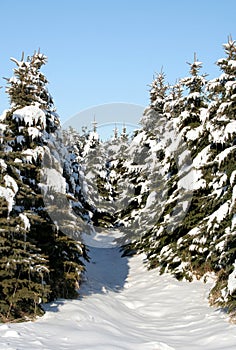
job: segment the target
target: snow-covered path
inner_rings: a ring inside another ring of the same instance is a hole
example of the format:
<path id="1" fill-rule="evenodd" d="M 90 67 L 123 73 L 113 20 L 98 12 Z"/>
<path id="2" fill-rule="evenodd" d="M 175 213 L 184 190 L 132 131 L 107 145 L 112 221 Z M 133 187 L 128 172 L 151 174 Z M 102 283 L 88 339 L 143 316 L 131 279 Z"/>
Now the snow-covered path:
<path id="1" fill-rule="evenodd" d="M 47 306 L 47 312 L 44 317 L 33 322 L 18 324 L 0 324 L 0 350 L 88 350 L 92 349 L 101 350 L 171 350 L 175 349 L 188 350 L 200 349 L 209 350 L 236 350 L 236 326 L 228 323 L 224 314 L 208 306 L 207 301 L 208 286 L 196 281 L 192 283 L 177 281 L 169 275 L 159 276 L 155 270 L 147 271 L 142 262 L 143 257 L 121 258 L 119 248 L 100 248 L 92 247 L 90 251 L 91 263 L 87 265 L 87 279 L 81 290 L 81 299 L 68 301 L 61 300 Z"/>

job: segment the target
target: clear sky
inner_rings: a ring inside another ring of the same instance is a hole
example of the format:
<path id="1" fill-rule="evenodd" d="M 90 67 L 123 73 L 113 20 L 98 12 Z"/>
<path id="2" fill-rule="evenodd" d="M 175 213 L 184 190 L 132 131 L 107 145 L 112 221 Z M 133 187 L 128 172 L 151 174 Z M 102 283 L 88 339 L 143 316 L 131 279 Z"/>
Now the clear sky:
<path id="1" fill-rule="evenodd" d="M 43 70 L 50 82 L 48 88 L 53 97 L 58 113 L 63 121 L 90 107 L 107 103 L 120 102 L 146 106 L 149 101 L 148 84 L 152 82 L 153 74 L 163 68 L 168 82 L 173 83 L 178 79 L 188 75 L 188 66 L 185 62 L 191 62 L 196 51 L 199 60 L 203 62 L 202 72 L 208 73 L 210 78 L 218 76 L 218 69 L 214 64 L 216 60 L 224 56 L 222 44 L 226 42 L 229 34 L 236 40 L 236 0 L 230 0 L 58 0 L 0 0 L 0 37 L 0 77 L 11 77 L 14 63 L 10 61 L 10 56 L 20 59 L 22 50 L 28 56 L 40 47 L 41 51 L 48 56 L 48 63 Z M 8 107 L 8 100 L 4 93 L 6 81 L 1 78 L 0 104 L 2 110 Z"/>

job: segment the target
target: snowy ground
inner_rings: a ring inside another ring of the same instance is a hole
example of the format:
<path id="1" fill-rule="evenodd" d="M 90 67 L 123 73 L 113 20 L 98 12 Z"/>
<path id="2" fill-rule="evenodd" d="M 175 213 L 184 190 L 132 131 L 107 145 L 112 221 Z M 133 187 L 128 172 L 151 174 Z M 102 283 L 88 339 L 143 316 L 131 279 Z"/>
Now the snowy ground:
<path id="1" fill-rule="evenodd" d="M 236 350 L 236 325 L 230 324 L 223 313 L 208 306 L 207 297 L 209 286 L 196 281 L 192 283 L 177 281 L 169 275 L 159 276 L 155 270 L 147 271 L 142 262 L 143 256 L 137 256 L 130 258 L 121 258 L 119 249 L 113 247 L 101 248 L 92 246 L 90 252 L 91 262 L 87 267 L 87 278 L 81 290 L 81 299 L 69 301 L 62 300 L 46 305 L 47 312 L 44 317 L 33 322 L 18 324 L 0 324 L 0 350 L 87 350 L 91 349 L 102 350 L 120 349 L 125 350 L 193 350 L 198 349 L 211 350 Z"/>

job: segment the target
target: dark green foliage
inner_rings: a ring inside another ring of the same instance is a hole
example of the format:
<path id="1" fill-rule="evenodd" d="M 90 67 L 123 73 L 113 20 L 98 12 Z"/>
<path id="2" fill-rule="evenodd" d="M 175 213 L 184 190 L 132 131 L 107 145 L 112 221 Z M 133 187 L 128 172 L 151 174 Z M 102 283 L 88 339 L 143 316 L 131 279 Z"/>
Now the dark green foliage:
<path id="1" fill-rule="evenodd" d="M 236 272 L 236 252 L 235 229 L 236 141 L 235 122 L 236 108 L 235 91 L 236 69 L 236 44 L 230 37 L 225 47 L 226 57 L 217 62 L 223 74 L 219 77 L 207 82 L 206 75 L 198 74 L 203 64 L 194 57 L 194 62 L 190 64 L 190 76 L 182 79 L 172 87 L 165 83 L 163 71 L 155 77 L 150 90 L 150 106 L 145 110 L 140 127 L 130 141 L 124 131 L 120 138 L 115 128 L 114 140 L 104 143 L 99 140 L 95 120 L 93 132 L 78 136 L 71 128 L 69 132 L 75 140 L 73 147 L 67 144 L 68 134 L 64 133 L 64 142 L 70 155 L 63 167 L 62 173 L 67 185 L 67 194 L 74 211 L 81 219 L 87 215 L 89 223 L 99 227 L 122 227 L 124 235 L 119 242 L 124 245 L 124 254 L 146 253 L 149 268 L 159 268 L 160 273 L 171 272 L 178 280 L 185 279 L 191 281 L 194 277 L 206 279 L 211 272 L 215 274 L 216 282 L 208 297 L 212 304 L 221 306 L 232 314 L 236 314 L 235 290 L 230 287 L 230 279 Z M 40 313 L 40 302 L 59 298 L 70 298 L 76 296 L 83 268 L 82 257 L 86 258 L 86 248 L 74 239 L 77 233 L 71 226 L 72 218 L 66 207 L 64 194 L 55 192 L 52 188 L 47 189 L 48 196 L 56 200 L 47 203 L 39 186 L 41 181 L 40 168 L 43 162 L 50 169 L 55 163 L 51 154 L 55 154 L 58 144 L 49 150 L 49 135 L 57 131 L 58 118 L 53 112 L 52 100 L 45 86 L 47 80 L 39 71 L 46 60 L 45 56 L 36 53 L 26 61 L 16 62 L 15 74 L 18 80 L 8 79 L 8 91 L 12 105 L 5 117 L 6 127 L 0 157 L 1 161 L 0 184 L 4 189 L 0 198 L 0 262 L 2 269 L 0 274 L 1 316 L 3 321 Z M 40 132 L 35 136 L 31 135 L 24 120 L 17 117 L 17 110 L 33 106 L 44 113 L 31 124 Z M 37 155 L 32 157 L 27 155 L 27 150 L 36 151 Z M 13 196 L 13 201 L 6 201 L 9 193 Z M 60 224 L 55 224 L 54 216 L 55 212 Z M 84 178 L 79 181 L 82 171 Z"/>
<path id="2" fill-rule="evenodd" d="M 217 62 L 224 74 L 220 77 L 206 83 L 205 75 L 199 76 L 198 71 L 202 64 L 195 59 L 190 70 L 191 76 L 180 80 L 180 84 L 189 90 L 184 97 L 181 88 L 173 87 L 169 96 L 162 94 L 163 102 L 158 94 L 154 94 L 158 85 L 156 79 L 152 86 L 150 110 L 144 116 L 145 123 L 144 127 L 145 133 L 151 125 L 150 139 L 158 138 L 161 124 L 155 123 L 155 106 L 158 106 L 158 120 L 162 112 L 167 117 L 164 130 L 169 133 L 171 129 L 169 121 L 173 121 L 173 129 L 177 127 L 177 133 L 184 138 L 185 149 L 178 148 L 177 155 L 173 153 L 173 157 L 165 158 L 165 154 L 169 152 L 167 143 L 162 157 L 158 158 L 160 163 L 168 170 L 167 178 L 163 178 L 163 188 L 167 190 L 161 213 L 152 228 L 142 226 L 143 232 L 140 238 L 124 247 L 125 252 L 133 251 L 144 252 L 147 256 L 149 269 L 159 267 L 160 273 L 170 272 L 179 279 L 207 278 L 208 274 L 213 272 L 216 276 L 216 283 L 210 294 L 209 299 L 212 304 L 221 306 L 231 314 L 235 316 L 236 309 L 235 294 L 229 287 L 229 275 L 235 272 L 236 251 L 235 244 L 235 215 L 236 211 L 235 194 L 236 165 L 235 146 L 235 87 L 236 73 L 235 69 L 236 51 L 236 44 L 230 37 L 228 42 L 225 46 L 227 57 Z M 181 181 L 188 181 L 190 172 L 193 171 L 193 189 L 181 188 Z M 182 151 L 187 152 L 190 156 L 184 160 L 183 167 L 177 160 Z M 182 209 L 188 203 L 186 212 Z"/>
<path id="3" fill-rule="evenodd" d="M 46 165 L 46 156 L 52 168 L 54 160 L 49 148 L 49 140 L 56 142 L 56 137 L 54 133 L 58 129 L 59 123 L 58 117 L 53 111 L 53 102 L 46 88 L 47 80 L 40 71 L 41 66 L 46 63 L 46 56 L 36 52 L 33 56 L 19 62 L 14 60 L 17 65 L 14 78 L 8 80 L 8 92 L 12 106 L 3 117 L 1 122 L 5 124 L 0 151 L 0 263 L 1 267 L 0 278 L 0 317 L 2 321 L 8 321 L 31 318 L 44 313 L 40 304 L 59 298 L 72 298 L 77 296 L 83 265 L 81 258 L 87 257 L 85 247 L 78 241 L 78 236 L 74 237 L 70 233 L 70 222 L 68 223 L 69 214 L 61 209 L 59 199 L 57 203 L 59 207 L 53 210 L 60 212 L 63 225 L 60 230 L 50 214 L 41 188 L 42 182 L 42 168 Z M 58 152 L 62 145 L 57 142 Z"/>
<path id="4" fill-rule="evenodd" d="M 0 263 L 1 267 L 0 272 L 0 314 L 3 321 L 8 321 L 14 319 L 23 319 L 26 317 L 35 316 L 43 313 L 40 307 L 40 303 L 48 300 L 50 289 L 47 283 L 49 274 L 47 258 L 40 248 L 35 243 L 32 234 L 27 226 L 28 217 L 29 213 L 25 211 L 20 214 L 13 209 L 10 213 L 9 203 L 1 197 L 0 240 Z M 2 171 L 0 186 L 4 185 L 4 181 L 8 175 Z M 19 180 L 17 185 L 20 186 Z M 14 180 L 12 176 L 10 179 Z"/>
<path id="5" fill-rule="evenodd" d="M 22 56 L 22 60 L 18 61 L 14 59 L 11 60 L 16 63 L 17 66 L 14 70 L 15 77 L 13 78 L 7 79 L 8 85 L 7 91 L 10 98 L 11 103 L 16 109 L 34 104 L 38 102 L 41 109 L 50 110 L 53 106 L 53 101 L 46 88 L 46 85 L 48 82 L 46 78 L 40 71 L 41 67 L 47 63 L 47 57 L 39 52 L 35 52 L 33 56 L 28 56 L 25 62 L 24 59 L 24 53 Z"/>

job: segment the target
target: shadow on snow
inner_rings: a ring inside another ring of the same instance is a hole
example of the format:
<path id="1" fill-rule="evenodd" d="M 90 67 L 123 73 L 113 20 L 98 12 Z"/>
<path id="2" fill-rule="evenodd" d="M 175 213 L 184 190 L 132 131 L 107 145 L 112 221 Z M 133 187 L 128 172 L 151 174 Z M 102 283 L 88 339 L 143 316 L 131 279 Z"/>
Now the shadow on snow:
<path id="1" fill-rule="evenodd" d="M 81 285 L 80 294 L 81 298 L 93 294 L 103 294 L 109 291 L 113 291 L 118 292 L 123 289 L 129 271 L 128 258 L 126 257 L 121 257 L 122 253 L 119 247 L 105 248 L 92 247 L 88 247 L 89 249 L 90 262 L 86 264 L 86 268 L 85 279 Z"/>
<path id="2" fill-rule="evenodd" d="M 105 294 L 109 292 L 109 291 L 118 292 L 122 290 L 126 281 L 128 274 L 129 270 L 128 259 L 127 257 L 121 257 L 122 253 L 119 247 L 106 248 L 94 247 L 88 247 L 89 251 L 90 261 L 85 263 L 86 270 L 84 274 L 80 289 L 79 290 L 79 295 L 78 299 L 82 299 L 90 295 L 97 294 Z M 49 312 L 58 312 L 63 304 L 67 301 L 64 299 L 59 299 L 49 303 L 43 305 L 44 311 Z"/>

